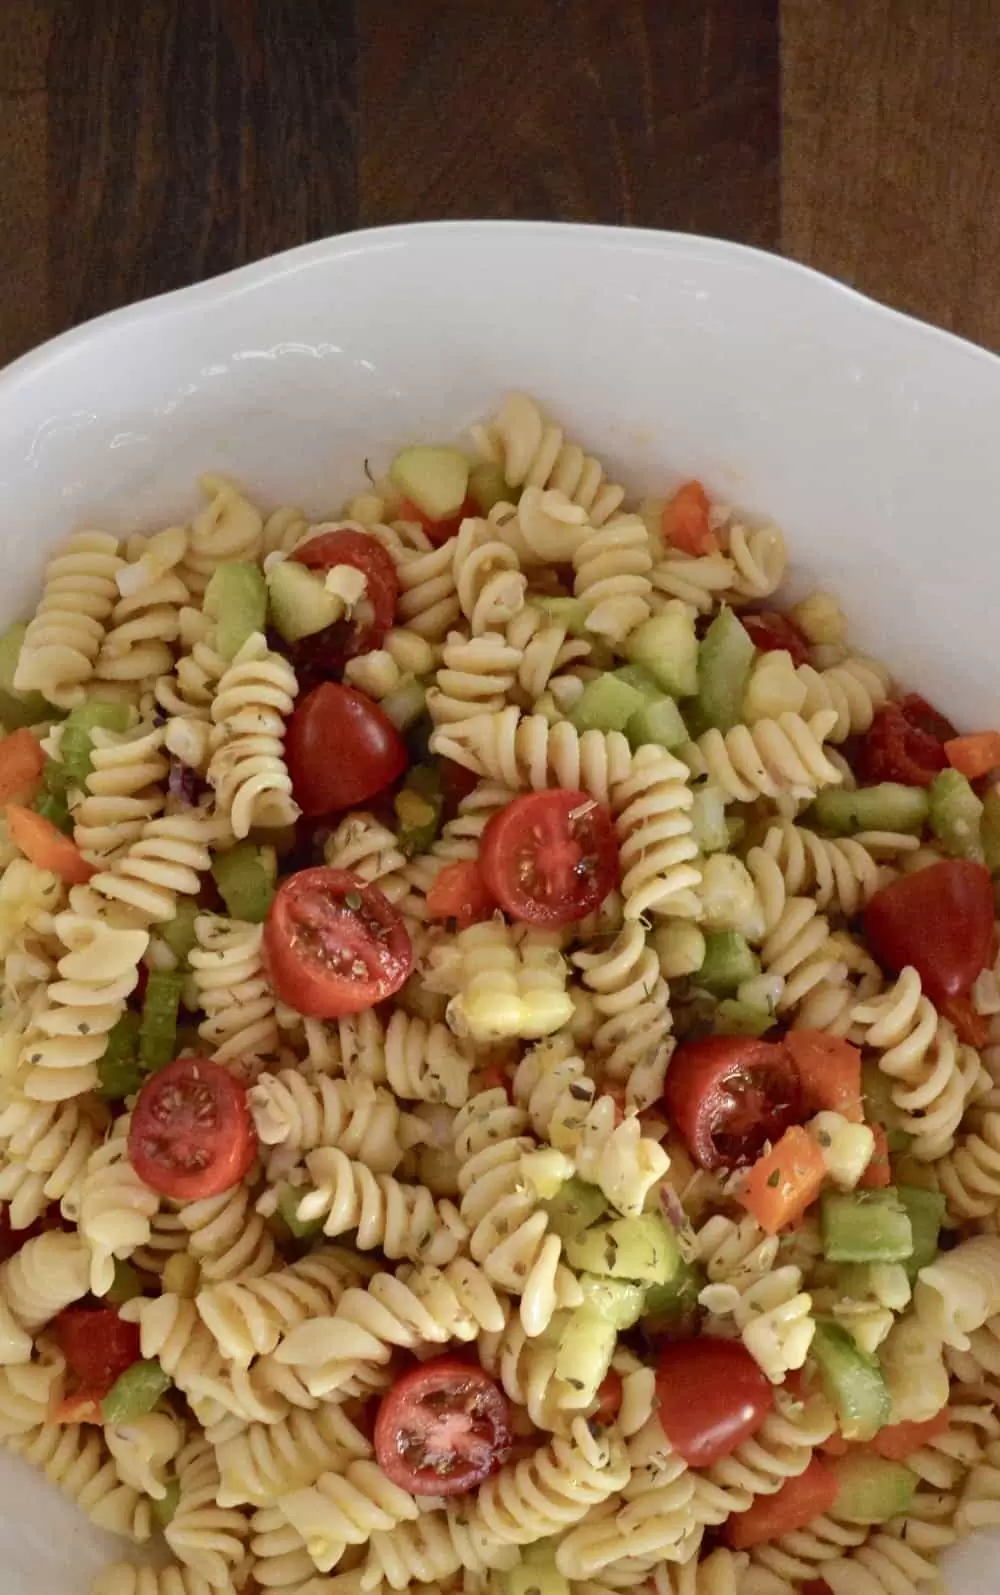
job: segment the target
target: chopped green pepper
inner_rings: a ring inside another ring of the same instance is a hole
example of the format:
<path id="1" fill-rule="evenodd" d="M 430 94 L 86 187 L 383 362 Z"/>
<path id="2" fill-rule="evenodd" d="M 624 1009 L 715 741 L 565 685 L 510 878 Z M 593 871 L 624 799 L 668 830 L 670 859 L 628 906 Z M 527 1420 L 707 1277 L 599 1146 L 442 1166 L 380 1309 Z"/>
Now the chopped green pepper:
<path id="1" fill-rule="evenodd" d="M 175 1055 L 178 1014 L 183 985 L 183 976 L 167 971 L 153 971 L 149 974 L 139 1033 L 139 1060 L 145 1072 L 152 1072 L 168 1064 Z"/>
<path id="2" fill-rule="evenodd" d="M 394 798 L 394 807 L 399 826 L 399 847 L 407 858 L 428 851 L 438 834 L 443 808 L 443 796 L 440 769 L 436 763 L 415 764 L 408 770 L 403 786 Z"/>
<path id="3" fill-rule="evenodd" d="M 953 857 L 978 861 L 983 859 L 980 831 L 984 805 L 977 796 L 967 778 L 956 769 L 946 769 L 937 774 L 928 791 L 929 817 L 931 827 L 946 852 Z"/>
<path id="4" fill-rule="evenodd" d="M 870 1440 L 889 1420 L 892 1404 L 890 1393 L 877 1360 L 861 1350 L 843 1327 L 821 1319 L 817 1323 L 809 1354 L 817 1366 L 825 1395 L 837 1413 L 844 1439 L 862 1441 Z"/>
<path id="5" fill-rule="evenodd" d="M 847 1192 L 825 1191 L 821 1199 L 821 1224 L 825 1258 L 829 1261 L 844 1262 L 904 1262 L 911 1256 L 913 1248 L 912 1230 L 907 1210 L 893 1187 L 884 1189 Z"/>
<path id="6" fill-rule="evenodd" d="M 185 961 L 196 943 L 195 921 L 200 911 L 198 905 L 189 899 L 180 899 L 177 904 L 174 919 L 160 926 L 160 935 L 179 962 Z"/>
<path id="7" fill-rule="evenodd" d="M 159 1400 L 172 1386 L 172 1381 L 156 1359 L 137 1361 L 121 1374 L 101 1403 L 102 1415 L 105 1423 L 118 1424 L 133 1422 L 151 1412 Z"/>
<path id="8" fill-rule="evenodd" d="M 152 1501 L 152 1511 L 161 1529 L 166 1528 L 172 1520 L 176 1512 L 180 1496 L 179 1483 L 175 1477 L 166 1481 L 164 1495 L 161 1499 Z"/>
<path id="9" fill-rule="evenodd" d="M 297 1239 L 307 1239 L 317 1236 L 323 1231 L 323 1217 L 310 1220 L 300 1220 L 297 1215 L 297 1210 L 304 1197 L 309 1194 L 310 1188 L 285 1186 L 278 1195 L 277 1211 L 293 1236 Z"/>
<path id="10" fill-rule="evenodd" d="M 265 921 L 274 896 L 277 877 L 277 857 L 274 848 L 243 840 L 227 852 L 215 854 L 212 861 L 212 873 L 229 914 L 234 918 L 257 924 Z"/>
<path id="11" fill-rule="evenodd" d="M 109 1032 L 104 1053 L 98 1062 L 99 1094 L 107 1101 L 121 1100 L 139 1090 L 143 1080 L 143 1072 L 138 1060 L 139 1018 L 134 1013 L 125 1012 Z"/>
<path id="12" fill-rule="evenodd" d="M 747 682 L 755 654 L 754 644 L 737 616 L 731 609 L 724 607 L 713 620 L 700 645 L 698 655 L 698 692 L 692 711 L 695 735 L 714 727 L 725 733 L 741 721 Z"/>
<path id="13" fill-rule="evenodd" d="M 905 1265 L 911 1280 L 915 1279 L 919 1270 L 933 1262 L 938 1252 L 940 1229 L 946 1212 L 946 1200 L 944 1196 L 934 1191 L 901 1184 L 897 1189 L 899 1199 L 906 1211 L 910 1220 L 912 1236 L 912 1252 Z"/>
<path id="14" fill-rule="evenodd" d="M 850 835 L 860 831 L 875 830 L 919 834 L 928 817 L 928 799 L 925 789 L 887 782 L 854 791 L 827 790 L 818 795 L 809 814 L 823 830 L 833 835 Z"/>

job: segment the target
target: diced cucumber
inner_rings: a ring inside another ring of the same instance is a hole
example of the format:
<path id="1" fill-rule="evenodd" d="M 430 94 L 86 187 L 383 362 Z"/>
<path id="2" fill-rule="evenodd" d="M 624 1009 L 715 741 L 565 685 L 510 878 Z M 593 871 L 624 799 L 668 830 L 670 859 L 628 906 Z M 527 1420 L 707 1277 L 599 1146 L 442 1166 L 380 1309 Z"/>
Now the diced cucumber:
<path id="1" fill-rule="evenodd" d="M 748 677 L 755 654 L 753 641 L 734 612 L 725 606 L 713 620 L 700 645 L 697 664 L 698 687 L 694 713 L 698 734 L 710 728 L 728 731 L 741 721 Z"/>
<path id="2" fill-rule="evenodd" d="M 615 1325 L 584 1306 L 572 1312 L 563 1330 L 556 1360 L 555 1375 L 577 1392 L 580 1406 L 589 1405 L 609 1369 L 617 1339 Z"/>
<path id="3" fill-rule="evenodd" d="M 399 828 L 398 841 L 400 849 L 408 858 L 427 851 L 437 837 L 442 817 L 443 797 L 440 766 L 436 762 L 414 765 L 408 770 L 403 786 L 395 795 L 394 806 Z"/>
<path id="4" fill-rule="evenodd" d="M 576 1236 L 586 1230 L 607 1212 L 607 1202 L 602 1191 L 596 1186 L 575 1177 L 565 1181 L 556 1195 L 542 1203 L 549 1217 L 549 1226 L 555 1234 L 566 1240 Z"/>
<path id="5" fill-rule="evenodd" d="M 597 1225 L 564 1241 L 567 1262 L 572 1268 L 606 1277 L 631 1280 L 649 1285 L 666 1285 L 673 1279 L 681 1263 L 681 1256 L 675 1231 L 657 1214 L 649 1213 Z"/>
<path id="6" fill-rule="evenodd" d="M 703 854 L 727 850 L 731 843 L 725 808 L 725 798 L 721 788 L 709 781 L 694 788 L 693 801 L 690 812 L 693 839 Z"/>
<path id="7" fill-rule="evenodd" d="M 644 1291 L 639 1285 L 624 1281 L 605 1278 L 584 1272 L 578 1280 L 584 1298 L 583 1307 L 621 1331 L 633 1326 L 642 1315 L 644 1308 Z"/>
<path id="8" fill-rule="evenodd" d="M 817 1323 L 809 1355 L 818 1368 L 824 1393 L 837 1413 L 841 1432 L 846 1440 L 869 1441 L 889 1420 L 892 1404 L 891 1397 L 877 1360 L 861 1350 L 843 1327 L 821 1319 Z"/>
<path id="9" fill-rule="evenodd" d="M 178 962 L 185 962 L 196 942 L 195 921 L 200 911 L 198 905 L 188 899 L 180 897 L 177 901 L 174 919 L 158 927 L 160 934 Z"/>
<path id="10" fill-rule="evenodd" d="M 644 708 L 646 701 L 640 692 L 613 674 L 606 673 L 586 683 L 582 694 L 569 716 L 572 725 L 581 733 L 593 729 L 604 732 L 623 731 L 633 716 Z"/>
<path id="11" fill-rule="evenodd" d="M 216 649 L 225 660 L 232 660 L 252 634 L 264 631 L 266 625 L 268 590 L 264 576 L 258 565 L 247 562 L 228 561 L 221 564 L 214 572 L 205 591 L 203 605 L 205 612 L 216 621 Z"/>
<path id="12" fill-rule="evenodd" d="M 64 789 L 71 786 L 82 787 L 92 768 L 93 732 L 99 729 L 121 734 L 127 731 L 132 713 L 126 704 L 94 699 L 73 709 L 64 723 L 60 739 L 58 760 L 46 764 L 46 786 L 55 791 L 61 783 Z"/>
<path id="13" fill-rule="evenodd" d="M 625 682 L 639 692 L 649 701 L 662 699 L 663 695 L 662 689 L 648 672 L 639 666 L 628 664 L 612 671 L 615 678 Z"/>
<path id="14" fill-rule="evenodd" d="M 322 1231 L 324 1221 L 322 1216 L 308 1220 L 300 1220 L 296 1214 L 303 1197 L 308 1193 L 308 1187 L 295 1187 L 285 1186 L 280 1191 L 277 1203 L 277 1211 L 293 1236 L 297 1239 L 310 1239 L 319 1235 Z"/>
<path id="15" fill-rule="evenodd" d="M 686 920 L 665 920 L 656 925 L 650 939 L 659 960 L 662 975 L 668 980 L 679 979 L 695 974 L 704 961 L 705 949 L 705 936 L 697 926 Z"/>
<path id="16" fill-rule="evenodd" d="M 390 468 L 389 475 L 395 486 L 432 521 L 440 521 L 456 515 L 462 508 L 468 493 L 470 473 L 469 460 L 454 448 L 421 445 L 405 448 L 398 453 Z"/>
<path id="17" fill-rule="evenodd" d="M 919 1270 L 933 1262 L 938 1253 L 940 1233 L 946 1210 L 946 1198 L 938 1192 L 909 1185 L 900 1185 L 896 1188 L 899 1200 L 907 1213 L 911 1225 L 912 1253 L 904 1264 L 911 1281 L 915 1279 Z"/>
<path id="18" fill-rule="evenodd" d="M 482 515 L 486 517 L 498 502 L 516 502 L 519 497 L 519 490 L 510 487 L 505 479 L 502 466 L 492 462 L 483 462 L 474 466 L 469 473 L 468 482 L 468 494 Z"/>
<path id="19" fill-rule="evenodd" d="M 156 1359 L 136 1361 L 119 1376 L 101 1403 L 102 1416 L 106 1424 L 120 1424 L 133 1422 L 151 1412 L 161 1398 L 172 1386 L 172 1380 Z"/>
<path id="20" fill-rule="evenodd" d="M 628 636 L 624 644 L 624 651 L 629 661 L 647 670 L 663 691 L 675 698 L 693 696 L 698 689 L 698 644 L 695 629 L 695 611 L 677 599 L 667 603 L 662 612 L 639 625 Z"/>
<path id="21" fill-rule="evenodd" d="M 715 993 L 723 994 L 734 991 L 745 981 L 760 975 L 760 962 L 744 936 L 735 931 L 719 931 L 706 934 L 706 951 L 703 963 L 695 978 L 698 984 Z"/>
<path id="22" fill-rule="evenodd" d="M 119 1306 L 143 1294 L 143 1287 L 138 1274 L 130 1262 L 114 1259 L 114 1276 L 112 1284 L 107 1293 L 105 1299 L 110 1305 Z"/>
<path id="23" fill-rule="evenodd" d="M 273 567 L 267 578 L 267 585 L 271 619 L 277 631 L 286 642 L 293 642 L 320 632 L 340 618 L 344 608 L 337 596 L 327 591 L 322 578 L 304 565 L 286 559 Z"/>
<path id="24" fill-rule="evenodd" d="M 402 734 L 414 725 L 425 715 L 427 698 L 426 689 L 423 683 L 414 677 L 403 682 L 382 700 L 380 706 L 383 713 Z"/>
<path id="25" fill-rule="evenodd" d="M 532 1561 L 528 1563 L 520 1562 L 512 1568 L 495 1576 L 503 1591 L 503 1595 L 570 1595 L 571 1587 L 569 1580 L 559 1572 L 553 1559 L 549 1562 Z"/>
<path id="26" fill-rule="evenodd" d="M 13 683 L 27 627 L 24 623 L 19 622 L 10 626 L 0 637 L 0 718 L 9 731 L 52 717 L 54 711 L 42 694 L 33 691 L 21 692 L 15 690 Z"/>
<path id="27" fill-rule="evenodd" d="M 662 695 L 652 700 L 647 699 L 643 704 L 629 719 L 625 728 L 630 744 L 634 748 L 650 744 L 662 746 L 673 752 L 689 740 L 689 734 L 679 709 L 672 698 Z"/>
<path id="28" fill-rule="evenodd" d="M 830 1465 L 837 1481 L 838 1493 L 831 1510 L 833 1519 L 855 1524 L 870 1525 L 883 1523 L 908 1511 L 918 1484 L 917 1475 L 903 1464 L 857 1450 L 830 1461 Z"/>
<path id="29" fill-rule="evenodd" d="M 966 777 L 956 769 L 945 769 L 937 775 L 928 790 L 929 820 L 931 828 L 947 853 L 954 857 L 982 861 L 983 855 L 980 833 L 983 805 Z"/>
<path id="30" fill-rule="evenodd" d="M 568 634 L 580 639 L 588 640 L 590 636 L 586 624 L 588 607 L 582 599 L 566 596 L 555 596 L 533 595 L 530 600 L 531 605 L 548 617 L 551 622 L 564 627 Z"/>
<path id="31" fill-rule="evenodd" d="M 277 857 L 273 848 L 243 840 L 228 851 L 213 856 L 211 870 L 230 917 L 256 923 L 264 923 L 274 895 L 277 877 Z"/>
<path id="32" fill-rule="evenodd" d="M 146 1073 L 156 1071 L 172 1061 L 176 1050 L 177 1020 L 184 979 L 182 975 L 168 971 L 154 970 L 149 972 L 139 1032 L 139 1062 Z"/>
<path id="33" fill-rule="evenodd" d="M 706 1282 L 703 1272 L 696 1265 L 681 1257 L 676 1272 L 668 1284 L 650 1286 L 645 1292 L 642 1315 L 643 1321 L 651 1328 L 658 1324 L 673 1323 L 696 1311 L 698 1306 L 698 1297 Z"/>
<path id="34" fill-rule="evenodd" d="M 153 1515 L 161 1529 L 168 1527 L 174 1516 L 179 1505 L 180 1493 L 179 1482 L 174 1478 L 166 1481 L 164 1495 L 159 1499 L 153 1499 L 151 1503 Z"/>
<path id="35" fill-rule="evenodd" d="M 1000 788 L 993 786 L 987 792 L 983 801 L 983 810 L 980 827 L 984 861 L 992 873 L 1000 872 Z"/>
<path id="36" fill-rule="evenodd" d="M 911 1256 L 913 1248 L 912 1230 L 908 1212 L 893 1187 L 885 1189 L 847 1192 L 825 1191 L 821 1199 L 821 1226 L 825 1256 L 829 1262 L 904 1262 Z"/>
<path id="37" fill-rule="evenodd" d="M 928 799 L 925 789 L 889 782 L 852 791 L 826 790 L 818 794 L 810 812 L 819 827 L 833 835 L 850 835 L 859 831 L 880 830 L 919 834 L 928 818 Z"/>
<path id="38" fill-rule="evenodd" d="M 865 1301 L 873 1298 L 892 1311 L 902 1311 L 908 1304 L 911 1298 L 911 1291 L 905 1264 L 879 1264 L 868 1263 L 864 1264 L 838 1264 L 836 1280 L 838 1293 L 855 1301 Z"/>
<path id="39" fill-rule="evenodd" d="M 776 1024 L 774 1014 L 767 1010 L 734 998 L 728 998 L 719 1002 L 714 1015 L 713 1030 L 715 1034 L 724 1035 L 762 1036 Z"/>
<path id="40" fill-rule="evenodd" d="M 109 1031 L 105 1050 L 98 1062 L 99 1095 L 107 1101 L 118 1101 L 138 1091 L 143 1081 L 143 1073 L 138 1060 L 139 1030 L 139 1016 L 126 1011 Z"/>

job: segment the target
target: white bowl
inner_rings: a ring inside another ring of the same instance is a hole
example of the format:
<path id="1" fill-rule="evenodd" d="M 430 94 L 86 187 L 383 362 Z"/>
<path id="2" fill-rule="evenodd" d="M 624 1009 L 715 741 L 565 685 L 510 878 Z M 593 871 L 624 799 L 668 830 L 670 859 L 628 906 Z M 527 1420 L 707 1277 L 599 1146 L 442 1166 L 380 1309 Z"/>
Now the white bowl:
<path id="1" fill-rule="evenodd" d="M 1000 361 L 982 350 L 872 303 L 820 275 L 751 249 L 683 235 L 562 225 L 458 223 L 384 229 L 324 241 L 103 319 L 63 336 L 0 373 L 0 510 L 4 521 L 3 614 L 9 620 L 31 608 L 47 550 L 74 526 L 152 529 L 191 512 L 194 478 L 206 469 L 231 473 L 268 507 L 292 501 L 319 516 L 362 487 L 365 457 L 378 469 L 404 440 L 452 438 L 511 388 L 529 389 L 627 484 L 646 491 L 697 474 L 720 496 L 775 516 L 788 537 L 799 586 L 819 580 L 844 600 L 855 636 L 968 730 L 1000 724 L 994 674 L 1000 667 L 1000 627 L 978 620 L 1000 565 L 993 524 L 1000 496 Z M 0 1556 L 5 1590 L 77 1595 L 109 1550 L 38 1478 L 0 1455 Z M 955 1592 L 989 1587 L 989 1553 L 982 1541 L 960 1553 Z"/>

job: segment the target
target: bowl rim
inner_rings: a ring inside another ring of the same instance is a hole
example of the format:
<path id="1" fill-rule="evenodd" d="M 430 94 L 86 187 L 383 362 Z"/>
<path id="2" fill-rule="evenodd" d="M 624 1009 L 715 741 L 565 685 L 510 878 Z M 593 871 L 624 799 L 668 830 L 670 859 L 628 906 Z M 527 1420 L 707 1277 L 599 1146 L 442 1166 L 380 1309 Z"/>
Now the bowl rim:
<path id="1" fill-rule="evenodd" d="M 165 292 L 99 314 L 36 345 L 0 369 L 0 399 L 96 342 L 107 332 L 122 330 L 176 313 L 230 301 L 247 291 L 332 261 L 431 242 L 494 243 L 500 236 L 535 247 L 555 242 L 564 246 L 611 248 L 623 252 L 658 252 L 678 262 L 723 266 L 728 263 L 772 279 L 783 279 L 838 304 L 850 314 L 879 321 L 911 344 L 918 340 L 929 350 L 936 344 L 1000 370 L 1000 355 L 966 337 L 887 304 L 822 271 L 766 249 L 708 235 L 665 229 L 540 220 L 444 220 L 396 224 L 331 234 Z"/>

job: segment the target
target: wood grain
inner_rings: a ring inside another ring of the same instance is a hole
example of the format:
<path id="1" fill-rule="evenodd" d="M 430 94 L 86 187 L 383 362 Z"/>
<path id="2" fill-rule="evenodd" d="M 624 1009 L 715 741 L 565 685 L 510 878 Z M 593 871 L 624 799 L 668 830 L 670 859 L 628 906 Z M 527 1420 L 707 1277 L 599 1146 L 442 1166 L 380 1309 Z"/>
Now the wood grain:
<path id="1" fill-rule="evenodd" d="M 996 86 L 1000 54 L 1000 7 L 984 0 L 783 0 L 783 247 L 787 253 L 853 283 L 867 293 L 1000 350 L 1000 98 Z"/>

